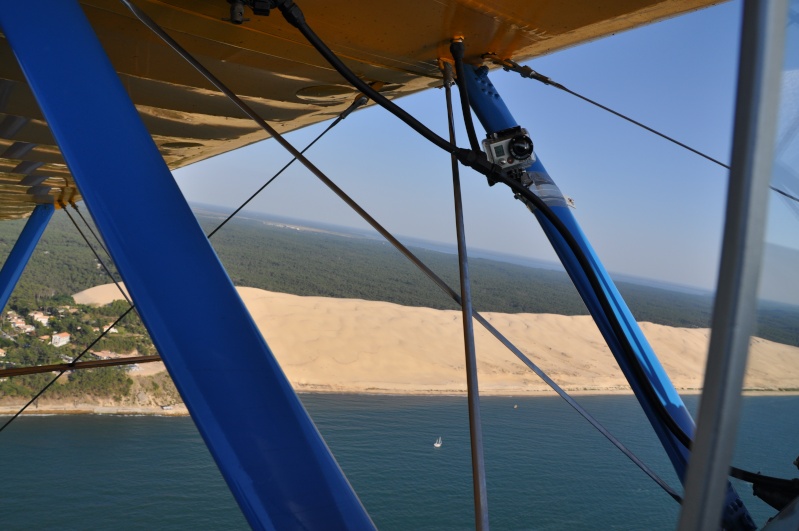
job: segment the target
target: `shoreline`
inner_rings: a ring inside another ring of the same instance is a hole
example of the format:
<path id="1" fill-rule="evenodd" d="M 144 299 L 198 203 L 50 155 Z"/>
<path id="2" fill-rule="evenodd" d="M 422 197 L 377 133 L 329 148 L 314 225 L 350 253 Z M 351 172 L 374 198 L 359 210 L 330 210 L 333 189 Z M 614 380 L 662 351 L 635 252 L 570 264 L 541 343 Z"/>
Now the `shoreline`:
<path id="1" fill-rule="evenodd" d="M 46 404 L 25 410 L 23 416 L 62 416 L 85 415 L 118 416 L 186 417 L 190 414 L 184 404 L 177 404 L 166 410 L 160 407 L 142 407 L 119 405 L 103 405 L 81 404 L 74 406 L 55 404 Z M 466 393 L 435 391 L 410 393 L 386 390 L 382 392 L 346 391 L 297 391 L 298 396 L 307 395 L 371 396 L 434 397 L 465 397 Z M 571 396 L 633 396 L 632 390 L 611 389 L 607 390 L 582 390 L 566 391 Z M 555 397 L 559 396 L 553 391 L 529 391 L 522 393 L 498 394 L 484 394 L 480 398 L 522 398 Z M 743 390 L 742 396 L 749 397 L 777 396 L 784 397 L 799 396 L 799 390 L 750 390 Z M 22 404 L 14 406 L 8 405 L 0 405 L 0 417 L 10 416 L 17 413 Z M 694 396 L 701 395 L 701 390 L 695 389 L 678 390 L 681 396 Z"/>
<path id="2" fill-rule="evenodd" d="M 296 394 L 386 396 L 466 396 L 461 315 L 458 311 L 411 307 L 376 301 L 295 296 L 239 286 L 238 291 Z M 548 314 L 504 314 L 487 312 L 484 316 L 552 377 L 566 393 L 575 396 L 633 395 L 630 387 L 590 316 L 564 316 Z M 154 394 L 151 389 L 166 389 L 168 377 L 163 363 L 157 363 L 129 374 L 136 383 L 157 376 L 160 387 L 135 383 L 132 396 L 118 399 L 89 396 L 59 400 L 38 399 L 25 415 L 125 415 L 184 416 L 190 414 L 175 392 Z M 639 323 L 679 394 L 700 395 L 710 334 L 708 329 L 673 328 L 644 322 Z M 476 328 L 475 337 L 480 354 L 478 364 L 480 397 L 554 397 L 558 396 L 488 332 Z M 744 395 L 749 396 L 799 396 L 799 348 L 752 337 Z M 120 297 L 115 285 L 95 286 L 74 296 L 79 304 L 105 304 Z M 0 401 L 0 415 L 15 415 L 26 400 L 9 397 Z"/>

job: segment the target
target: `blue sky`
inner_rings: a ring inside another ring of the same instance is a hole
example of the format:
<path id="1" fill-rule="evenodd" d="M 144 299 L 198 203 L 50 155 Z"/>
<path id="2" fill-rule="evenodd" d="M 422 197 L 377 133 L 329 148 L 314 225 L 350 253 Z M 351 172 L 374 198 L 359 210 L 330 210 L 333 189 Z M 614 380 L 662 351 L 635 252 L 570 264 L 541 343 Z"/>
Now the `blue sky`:
<path id="1" fill-rule="evenodd" d="M 711 289 L 716 282 L 728 171 L 565 93 L 506 72 L 496 71 L 490 77 L 519 123 L 530 131 L 538 155 L 563 192 L 577 201 L 575 215 L 609 271 Z M 573 90 L 629 115 L 724 162 L 729 162 L 740 29 L 741 2 L 731 2 L 538 58 L 526 64 Z M 382 109 L 371 107 L 349 116 L 306 155 L 394 234 L 444 242 L 455 242 L 449 156 L 431 145 Z M 474 248 L 554 261 L 555 256 L 534 218 L 501 184 L 490 188 L 483 177 L 464 169 L 462 173 L 467 242 Z M 188 200 L 234 208 L 291 158 L 274 141 L 266 141 L 174 172 Z M 248 207 L 254 211 L 361 228 L 367 225 L 297 163 Z M 444 91 L 434 89 L 396 102 L 444 137 L 447 133 Z M 781 201 L 773 201 L 768 239 L 774 243 L 799 249 L 797 218 Z M 326 124 L 291 133 L 287 138 L 302 149 Z M 468 145 L 464 130 L 458 130 L 458 144 Z"/>

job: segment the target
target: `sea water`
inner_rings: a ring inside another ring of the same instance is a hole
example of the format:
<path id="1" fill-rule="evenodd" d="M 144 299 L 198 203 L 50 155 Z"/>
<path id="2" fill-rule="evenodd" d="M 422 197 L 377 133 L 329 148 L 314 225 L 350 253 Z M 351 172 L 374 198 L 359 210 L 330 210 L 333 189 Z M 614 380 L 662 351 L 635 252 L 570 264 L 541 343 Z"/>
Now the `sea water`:
<path id="1" fill-rule="evenodd" d="M 248 529 L 246 524 L 190 418 L 90 416 L 21 417 L 0 435 L 0 529 Z M 490 522 L 494 530 L 615 529 L 674 530 L 678 514 L 677 504 L 558 397 L 487 398 L 481 399 Z M 377 526 L 385 530 L 441 530 L 474 528 L 468 422 L 465 398 L 343 395 L 302 395 L 302 400 Z M 799 452 L 799 397 L 746 397 L 734 465 L 783 477 L 797 477 L 797 471 L 791 464 Z M 678 491 L 680 487 L 649 425 L 632 396 L 584 396 L 577 400 Z M 775 511 L 751 496 L 748 484 L 735 483 L 759 526 Z M 695 410 L 697 397 L 686 397 L 688 408 Z M 439 449 L 432 446 L 439 435 L 444 443 Z"/>

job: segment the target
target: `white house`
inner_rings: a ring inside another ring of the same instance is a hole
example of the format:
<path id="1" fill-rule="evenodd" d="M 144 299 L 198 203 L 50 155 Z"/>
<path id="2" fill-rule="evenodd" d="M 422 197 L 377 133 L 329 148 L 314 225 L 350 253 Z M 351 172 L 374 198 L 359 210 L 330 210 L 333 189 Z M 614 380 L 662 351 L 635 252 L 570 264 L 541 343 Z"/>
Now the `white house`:
<path id="1" fill-rule="evenodd" d="M 51 341 L 51 344 L 56 347 L 60 347 L 69 343 L 70 341 L 70 334 L 66 332 L 60 332 L 62 333 L 53 334 Z"/>
<path id="2" fill-rule="evenodd" d="M 33 320 L 38 322 L 47 327 L 49 320 L 49 316 L 40 311 L 34 311 L 29 314 Z"/>

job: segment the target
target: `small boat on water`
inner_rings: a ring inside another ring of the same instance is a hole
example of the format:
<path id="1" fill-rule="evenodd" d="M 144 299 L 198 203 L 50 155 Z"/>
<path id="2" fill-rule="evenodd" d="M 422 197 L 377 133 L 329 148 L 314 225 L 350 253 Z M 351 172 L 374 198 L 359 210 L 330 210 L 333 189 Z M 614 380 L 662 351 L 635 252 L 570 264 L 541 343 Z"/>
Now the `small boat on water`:
<path id="1" fill-rule="evenodd" d="M 442 439 L 443 438 L 439 437 L 438 438 L 434 443 L 434 447 L 437 448 L 441 447 L 442 445 Z"/>

